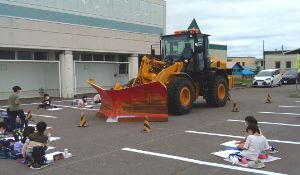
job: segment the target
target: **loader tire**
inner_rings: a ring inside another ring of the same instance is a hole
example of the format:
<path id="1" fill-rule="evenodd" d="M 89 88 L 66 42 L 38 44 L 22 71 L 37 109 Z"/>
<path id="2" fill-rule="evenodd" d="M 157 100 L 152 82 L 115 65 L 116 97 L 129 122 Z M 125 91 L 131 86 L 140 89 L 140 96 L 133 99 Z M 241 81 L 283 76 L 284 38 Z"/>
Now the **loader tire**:
<path id="1" fill-rule="evenodd" d="M 169 83 L 168 88 L 168 107 L 169 111 L 171 114 L 180 115 L 189 113 L 192 107 L 193 103 L 195 99 L 195 89 L 193 84 L 190 80 L 183 77 L 176 77 Z"/>
<path id="2" fill-rule="evenodd" d="M 228 83 L 225 78 L 226 77 L 221 76 L 217 76 L 216 78 L 208 82 L 208 93 L 206 98 L 206 102 L 208 106 L 213 107 L 221 107 L 226 105 L 228 97 Z"/>

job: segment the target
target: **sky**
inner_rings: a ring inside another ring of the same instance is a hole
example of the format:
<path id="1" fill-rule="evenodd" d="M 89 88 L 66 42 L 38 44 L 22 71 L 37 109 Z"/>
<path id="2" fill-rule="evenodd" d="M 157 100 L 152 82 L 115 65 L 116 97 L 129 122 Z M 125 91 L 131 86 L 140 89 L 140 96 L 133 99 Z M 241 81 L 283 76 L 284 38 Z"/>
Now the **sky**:
<path id="1" fill-rule="evenodd" d="M 300 0 L 166 0 L 167 4 L 167 34 L 171 34 L 176 30 L 180 30 L 187 29 L 193 18 L 195 18 L 202 33 L 210 34 L 210 43 L 219 44 L 223 44 L 228 46 L 228 56 L 253 56 L 258 58 L 262 58 L 263 50 L 263 39 L 265 42 L 265 50 L 281 50 L 283 44 L 284 49 L 293 49 L 300 48 Z"/>

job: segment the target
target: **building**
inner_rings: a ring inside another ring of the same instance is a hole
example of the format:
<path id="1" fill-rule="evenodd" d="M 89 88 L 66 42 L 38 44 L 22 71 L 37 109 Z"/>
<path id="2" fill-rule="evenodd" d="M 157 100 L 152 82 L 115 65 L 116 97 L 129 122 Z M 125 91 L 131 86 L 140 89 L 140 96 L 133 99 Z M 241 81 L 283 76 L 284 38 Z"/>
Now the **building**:
<path id="1" fill-rule="evenodd" d="M 280 69 L 280 72 L 283 73 L 287 70 L 290 69 L 295 69 L 296 62 L 297 58 L 297 54 L 300 54 L 300 49 L 296 49 L 294 50 L 290 50 L 272 51 L 266 51 L 264 52 L 265 58 L 265 69 Z"/>
<path id="2" fill-rule="evenodd" d="M 227 63 L 227 45 L 211 44 L 209 44 L 209 56 L 212 57 L 219 59 L 219 60 L 224 62 Z"/>
<path id="3" fill-rule="evenodd" d="M 238 63 L 242 66 L 244 67 L 245 66 L 247 67 L 256 66 L 256 58 L 254 57 L 228 57 L 228 61 L 231 62 Z"/>
<path id="4" fill-rule="evenodd" d="M 240 77 L 242 75 L 242 71 L 244 70 L 243 66 L 239 65 L 241 64 L 237 62 L 227 62 L 226 66 L 228 70 L 229 69 L 232 69 L 232 75 Z"/>
<path id="5" fill-rule="evenodd" d="M 159 43 L 159 36 L 166 33 L 166 2 L 162 0 L 102 0 L 83 0 L 61 1 L 45 0 L 41 1 L 35 0 L 0 0 L 0 99 L 6 99 L 11 92 L 11 86 L 20 85 L 23 89 L 22 97 L 36 97 L 45 92 L 53 96 L 58 96 L 71 99 L 76 94 L 95 92 L 86 82 L 89 78 L 94 78 L 96 83 L 108 88 L 117 82 L 125 83 L 138 73 L 138 55 L 150 53 L 150 45 Z"/>

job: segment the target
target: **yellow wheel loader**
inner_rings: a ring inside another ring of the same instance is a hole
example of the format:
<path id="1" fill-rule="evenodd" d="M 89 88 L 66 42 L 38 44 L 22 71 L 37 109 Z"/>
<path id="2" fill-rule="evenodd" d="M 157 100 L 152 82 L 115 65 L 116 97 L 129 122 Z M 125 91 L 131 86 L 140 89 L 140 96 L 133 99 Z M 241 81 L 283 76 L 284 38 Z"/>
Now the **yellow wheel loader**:
<path id="1" fill-rule="evenodd" d="M 203 34 L 197 29 L 183 31 L 178 31 L 173 35 L 169 35 L 161 36 L 160 47 L 160 56 L 156 57 L 153 50 L 151 50 L 152 56 L 143 56 L 137 77 L 129 81 L 127 85 L 123 86 L 117 83 L 113 90 L 106 90 L 95 84 L 92 79 L 87 82 L 96 89 L 101 95 L 102 103 L 98 114 L 103 117 L 108 121 L 140 121 L 147 117 L 151 121 L 167 121 L 168 113 L 177 115 L 181 115 L 189 113 L 196 98 L 202 95 L 209 107 L 219 107 L 224 106 L 227 102 L 229 91 L 233 86 L 233 80 L 231 76 L 231 70 L 226 70 L 226 64 L 214 58 L 209 58 L 208 53 L 208 49 L 209 43 L 208 39 L 209 35 Z"/>

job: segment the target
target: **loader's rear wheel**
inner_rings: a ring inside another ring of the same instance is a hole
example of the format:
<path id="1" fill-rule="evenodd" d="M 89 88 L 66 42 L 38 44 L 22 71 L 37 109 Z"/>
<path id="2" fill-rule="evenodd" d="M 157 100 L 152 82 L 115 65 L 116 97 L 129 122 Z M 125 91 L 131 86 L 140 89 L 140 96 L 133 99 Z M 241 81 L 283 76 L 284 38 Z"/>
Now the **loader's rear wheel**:
<path id="1" fill-rule="evenodd" d="M 228 84 L 224 76 L 218 76 L 213 80 L 212 80 L 209 82 L 208 83 L 209 88 L 206 100 L 208 106 L 215 107 L 219 107 L 223 106 L 227 103 L 228 91 Z"/>
<path id="2" fill-rule="evenodd" d="M 169 112 L 176 115 L 180 115 L 184 114 L 189 113 L 192 107 L 193 102 L 195 99 L 195 89 L 191 81 L 183 77 L 176 77 L 169 83 L 168 88 L 168 106 Z"/>

